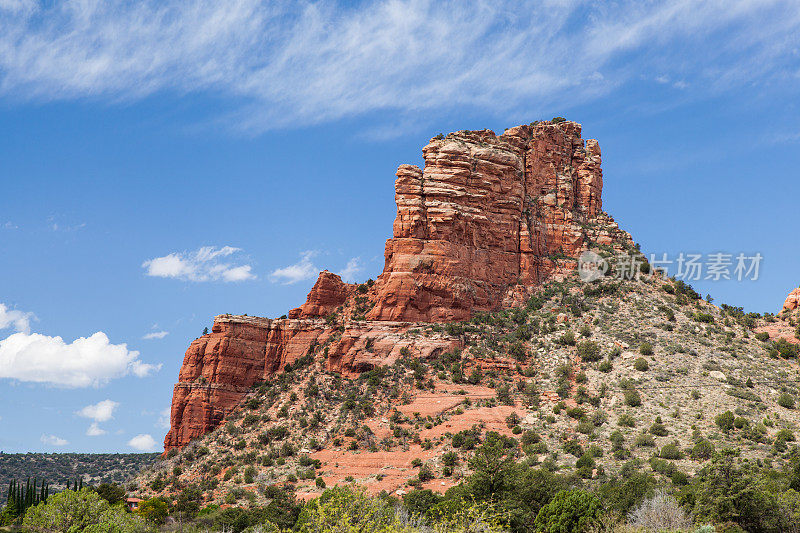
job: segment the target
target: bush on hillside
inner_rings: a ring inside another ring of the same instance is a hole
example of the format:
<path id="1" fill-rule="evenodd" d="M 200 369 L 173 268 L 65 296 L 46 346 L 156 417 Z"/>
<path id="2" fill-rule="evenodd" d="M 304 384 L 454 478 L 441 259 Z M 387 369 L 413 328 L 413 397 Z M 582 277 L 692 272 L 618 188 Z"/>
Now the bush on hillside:
<path id="1" fill-rule="evenodd" d="M 603 513 L 602 505 L 597 497 L 590 493 L 579 490 L 563 490 L 557 493 L 554 498 L 539 511 L 535 520 L 534 526 L 537 531 L 545 533 L 578 533 L 586 531 L 592 526 L 598 523 Z"/>

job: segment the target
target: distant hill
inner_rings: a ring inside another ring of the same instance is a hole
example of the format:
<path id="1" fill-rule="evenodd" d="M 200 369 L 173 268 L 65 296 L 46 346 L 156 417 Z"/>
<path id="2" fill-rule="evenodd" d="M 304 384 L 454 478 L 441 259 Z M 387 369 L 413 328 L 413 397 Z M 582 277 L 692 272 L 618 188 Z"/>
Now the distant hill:
<path id="1" fill-rule="evenodd" d="M 5 501 L 9 483 L 12 479 L 23 480 L 29 477 L 47 480 L 56 491 L 62 489 L 67 481 L 82 478 L 85 484 L 97 484 L 103 482 L 112 482 L 122 485 L 142 468 L 154 463 L 158 457 L 158 453 L 117 454 L 105 453 L 98 454 L 88 453 L 37 453 L 9 454 L 0 452 L 0 503 Z"/>

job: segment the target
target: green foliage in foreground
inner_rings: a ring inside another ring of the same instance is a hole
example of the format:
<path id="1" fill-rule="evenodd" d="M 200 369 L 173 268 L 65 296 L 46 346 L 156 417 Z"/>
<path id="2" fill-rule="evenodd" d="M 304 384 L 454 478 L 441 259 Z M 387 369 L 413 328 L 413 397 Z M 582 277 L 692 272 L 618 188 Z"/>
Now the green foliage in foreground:
<path id="1" fill-rule="evenodd" d="M 474 532 L 491 533 L 504 531 L 491 506 L 485 504 L 458 502 L 453 505 L 436 509 L 434 519 L 424 519 L 418 515 L 413 515 L 395 506 L 389 498 L 373 498 L 368 496 L 361 490 L 349 487 L 338 487 L 328 490 L 319 498 L 309 503 L 302 511 L 294 530 L 303 533 L 347 533 L 357 531 L 361 533 L 461 533 Z"/>
<path id="2" fill-rule="evenodd" d="M 95 492 L 87 488 L 77 492 L 68 490 L 48 498 L 47 503 L 41 503 L 29 509 L 23 520 L 23 530 L 33 532 L 106 533 L 134 533 L 148 531 L 144 521 L 138 517 L 126 512 L 122 505 L 113 506 Z"/>
<path id="3" fill-rule="evenodd" d="M 574 474 L 564 475 L 534 465 L 535 461 L 519 460 L 518 449 L 509 437 L 490 431 L 468 461 L 473 474 L 441 496 L 429 490 L 412 490 L 401 500 L 385 494 L 373 497 L 352 485 L 333 487 L 307 504 L 296 502 L 292 492 L 274 485 L 262 489 L 270 504 L 263 506 L 221 508 L 212 504 L 196 512 L 186 504 L 201 499 L 201 491 L 188 488 L 174 501 L 153 499 L 143 502 L 138 513 L 127 513 L 120 501 L 120 493 L 112 487 L 65 491 L 28 510 L 22 523 L 24 531 L 39 532 L 61 531 L 119 533 L 156 531 L 170 514 L 181 520 L 181 527 L 188 533 L 216 532 L 243 533 L 446 533 L 483 533 L 639 531 L 655 522 L 674 532 L 662 518 L 671 513 L 676 524 L 715 524 L 719 531 L 745 531 L 761 533 L 789 532 L 800 520 L 800 449 L 787 450 L 788 467 L 779 471 L 741 458 L 734 451 L 706 449 L 711 457 L 694 477 L 672 475 L 675 465 L 663 459 L 651 459 L 650 466 L 665 476 L 659 482 L 638 459 L 627 462 L 616 475 L 595 480 L 584 480 Z M 679 531 L 696 531 L 696 526 Z"/>
<path id="4" fill-rule="evenodd" d="M 535 523 L 536 530 L 546 533 L 570 533 L 578 531 L 583 531 L 599 521 L 603 513 L 602 505 L 597 497 L 583 490 L 576 490 L 572 491 L 561 491 L 547 504 L 541 509 L 536 518 Z"/>

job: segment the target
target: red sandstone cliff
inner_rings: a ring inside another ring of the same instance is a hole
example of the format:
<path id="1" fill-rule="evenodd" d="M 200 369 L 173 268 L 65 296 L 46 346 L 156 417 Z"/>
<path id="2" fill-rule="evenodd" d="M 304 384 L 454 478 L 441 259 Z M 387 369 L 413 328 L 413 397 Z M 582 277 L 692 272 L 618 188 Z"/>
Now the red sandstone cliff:
<path id="1" fill-rule="evenodd" d="M 443 336 L 417 338 L 406 334 L 415 322 L 463 321 L 475 311 L 521 303 L 538 285 L 561 270 L 574 267 L 574 257 L 592 244 L 619 247 L 632 245 L 630 238 L 601 209 L 602 175 L 598 142 L 581 140 L 581 126 L 571 121 L 557 124 L 540 123 L 512 128 L 499 136 L 488 130 L 460 132 L 432 140 L 423 150 L 425 166 L 401 165 L 397 171 L 396 190 L 397 213 L 391 238 L 386 242 L 384 270 L 373 286 L 346 284 L 338 276 L 324 270 L 302 306 L 289 312 L 287 320 L 225 315 L 217 316 L 211 333 L 195 340 L 188 349 L 174 391 L 169 432 L 165 438 L 165 450 L 181 446 L 217 427 L 227 413 L 239 403 L 248 389 L 309 353 L 324 354 L 329 370 L 350 374 L 393 362 L 405 347 L 414 355 L 423 357 L 457 346 L 458 340 Z"/>

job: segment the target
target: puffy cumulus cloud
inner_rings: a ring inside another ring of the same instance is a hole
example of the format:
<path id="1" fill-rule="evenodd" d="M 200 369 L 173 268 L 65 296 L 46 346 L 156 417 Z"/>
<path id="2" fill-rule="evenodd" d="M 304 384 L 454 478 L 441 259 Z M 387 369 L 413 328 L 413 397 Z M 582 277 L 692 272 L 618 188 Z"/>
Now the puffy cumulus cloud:
<path id="1" fill-rule="evenodd" d="M 145 261 L 142 265 L 148 276 L 176 279 L 195 282 L 221 281 L 228 282 L 235 282 L 255 279 L 256 277 L 251 271 L 251 265 L 245 264 L 235 265 L 225 260 L 242 251 L 241 249 L 228 246 L 218 247 L 206 246 L 192 252 L 174 252 L 162 257 L 158 257 Z"/>
<path id="2" fill-rule="evenodd" d="M 158 339 L 162 339 L 166 337 L 169 333 L 168 331 L 162 331 L 157 331 L 149 333 L 143 336 L 143 339 L 147 340 Z"/>
<path id="3" fill-rule="evenodd" d="M 96 404 L 89 405 L 81 409 L 77 414 L 83 417 L 92 419 L 96 422 L 104 422 L 113 418 L 113 414 L 116 408 L 119 407 L 119 403 L 108 399 L 99 402 Z"/>
<path id="4" fill-rule="evenodd" d="M 40 438 L 41 442 L 47 445 L 61 447 L 70 443 L 66 440 L 61 438 L 54 435 L 49 435 L 43 434 Z"/>
<path id="5" fill-rule="evenodd" d="M 151 0 L 65 1 L 0 0 L 0 94 L 36 100 L 95 98 L 115 102 L 137 100 L 159 92 L 211 94 L 225 98 L 234 112 L 224 118 L 227 124 L 250 131 L 311 124 L 385 111 L 395 116 L 430 115 L 463 106 L 506 116 L 575 106 L 599 98 L 642 76 L 669 76 L 697 88 L 698 97 L 753 85 L 795 87 L 790 74 L 796 71 L 796 36 L 800 29 L 800 5 L 792 0 L 715 0 L 696 2 L 688 0 L 595 2 L 588 0 L 526 3 L 523 10 L 515 1 L 465 2 L 454 0 L 380 0 L 368 3 L 323 0 L 312 2 L 269 2 L 257 0 Z"/>
<path id="6" fill-rule="evenodd" d="M 26 333 L 30 331 L 30 322 L 36 318 L 32 312 L 24 312 L 10 309 L 4 304 L 0 302 L 0 330 L 13 327 L 14 330 L 18 332 L 24 332 Z"/>
<path id="7" fill-rule="evenodd" d="M 156 442 L 150 434 L 139 434 L 128 441 L 127 445 L 139 451 L 145 452 L 149 452 L 156 451 L 157 447 Z"/>
<path id="8" fill-rule="evenodd" d="M 351 283 L 355 281 L 355 276 L 361 272 L 362 268 L 359 257 L 354 257 L 349 260 L 346 265 L 345 268 L 340 271 L 339 274 L 344 281 Z"/>
<path id="9" fill-rule="evenodd" d="M 300 254 L 301 258 L 298 262 L 291 265 L 274 270 L 270 275 L 271 282 L 279 282 L 285 284 L 293 284 L 304 280 L 311 279 L 318 275 L 320 270 L 312 263 L 312 258 L 317 255 L 317 251 L 305 251 Z"/>
<path id="10" fill-rule="evenodd" d="M 0 378 L 6 378 L 29 382 L 45 383 L 65 387 L 77 387 L 100 386 L 112 379 L 122 377 L 131 373 L 139 377 L 144 377 L 158 370 L 162 366 L 144 363 L 139 358 L 139 352 L 128 349 L 126 344 L 112 344 L 104 332 L 98 332 L 88 337 L 81 337 L 68 344 L 60 336 L 50 336 L 34 333 L 17 332 L 0 341 Z"/>

